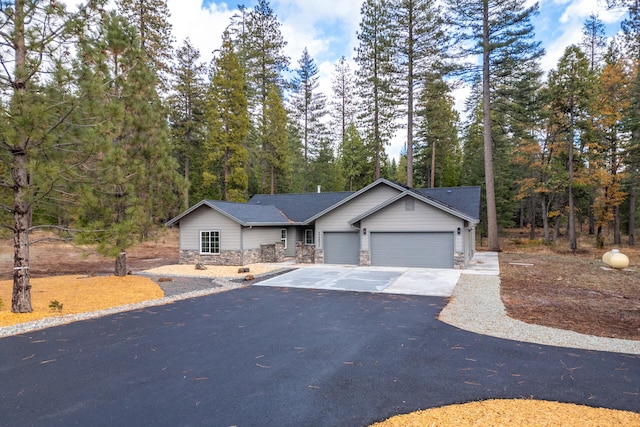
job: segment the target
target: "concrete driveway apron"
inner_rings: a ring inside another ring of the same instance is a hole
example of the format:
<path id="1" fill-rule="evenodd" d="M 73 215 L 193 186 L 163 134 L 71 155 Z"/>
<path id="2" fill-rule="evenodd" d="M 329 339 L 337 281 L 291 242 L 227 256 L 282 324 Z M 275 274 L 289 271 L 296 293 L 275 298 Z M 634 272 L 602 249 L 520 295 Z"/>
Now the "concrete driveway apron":
<path id="1" fill-rule="evenodd" d="M 257 283 L 256 286 L 265 286 L 349 291 L 412 295 L 435 296 L 447 297 L 451 295 L 460 277 L 461 270 L 393 267 L 361 267 L 338 265 L 324 265 L 320 266 L 303 267 L 286 274 Z"/>

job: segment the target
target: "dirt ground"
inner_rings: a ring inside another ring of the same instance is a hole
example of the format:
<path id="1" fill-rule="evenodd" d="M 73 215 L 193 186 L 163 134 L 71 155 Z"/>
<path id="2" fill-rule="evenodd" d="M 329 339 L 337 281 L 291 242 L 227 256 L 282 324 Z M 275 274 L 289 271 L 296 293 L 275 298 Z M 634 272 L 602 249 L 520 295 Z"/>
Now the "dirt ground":
<path id="1" fill-rule="evenodd" d="M 564 329 L 597 336 L 635 340 L 640 340 L 640 248 L 619 247 L 630 259 L 629 269 L 621 270 L 609 269 L 601 260 L 603 254 L 614 246 L 609 246 L 604 249 L 597 249 L 587 242 L 580 242 L 578 253 L 574 254 L 559 247 L 555 249 L 542 245 L 540 241 L 531 241 L 513 236 L 502 239 L 503 252 L 499 254 L 501 277 L 501 297 L 509 316 L 529 323 Z"/>

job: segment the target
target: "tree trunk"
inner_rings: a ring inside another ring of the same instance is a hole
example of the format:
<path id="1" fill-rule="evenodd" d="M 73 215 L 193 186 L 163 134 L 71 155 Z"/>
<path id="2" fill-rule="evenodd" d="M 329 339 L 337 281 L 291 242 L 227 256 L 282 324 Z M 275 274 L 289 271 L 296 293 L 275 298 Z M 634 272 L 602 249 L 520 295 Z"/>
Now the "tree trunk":
<path id="1" fill-rule="evenodd" d="M 560 216 L 558 216 L 555 221 L 554 227 L 553 230 L 553 244 L 556 245 L 559 237 L 560 225 Z"/>
<path id="2" fill-rule="evenodd" d="M 542 217 L 543 227 L 544 242 L 548 245 L 550 242 L 550 235 L 548 215 L 548 211 L 546 199 L 544 196 L 541 201 L 541 213 Z"/>
<path id="3" fill-rule="evenodd" d="M 489 23 L 489 0 L 483 0 L 483 132 L 486 200 L 487 208 L 487 226 L 488 250 L 496 252 L 500 251 L 495 192 L 493 164 L 492 130 L 490 88 L 490 70 L 489 66 L 490 56 Z"/>
<path id="4" fill-rule="evenodd" d="M 28 313 L 33 311 L 31 303 L 29 265 L 29 245 L 28 234 L 31 208 L 28 198 L 29 183 L 26 146 L 28 141 L 26 136 L 22 136 L 21 129 L 17 129 L 17 135 L 15 145 L 11 151 L 13 156 L 14 204 L 13 208 L 14 220 L 14 258 L 12 304 L 12 313 Z M 14 22 L 15 52 L 14 88 L 13 101 L 19 104 L 25 92 L 26 86 L 27 73 L 25 69 L 26 65 L 25 20 L 24 11 L 25 5 L 23 0 L 16 0 L 14 8 L 15 12 Z"/>
<path id="5" fill-rule="evenodd" d="M 436 155 L 436 140 L 432 141 L 431 171 L 430 178 L 430 188 L 435 188 L 435 175 Z"/>
<path id="6" fill-rule="evenodd" d="M 628 242 L 629 246 L 635 246 L 635 220 L 636 212 L 637 194 L 637 189 L 634 178 L 632 178 L 631 183 L 629 187 L 629 205 L 628 228 Z M 632 177 L 633 174 L 637 175 L 638 166 L 637 162 L 632 165 L 631 171 Z"/>
<path id="7" fill-rule="evenodd" d="M 184 208 L 186 211 L 189 207 L 189 191 L 190 183 L 189 185 L 190 173 L 190 158 L 187 150 L 187 154 L 185 155 L 184 164 L 184 177 L 187 184 L 186 184 L 184 192 Z"/>
<path id="8" fill-rule="evenodd" d="M 614 230 L 614 244 L 616 245 L 620 245 L 621 243 L 620 220 L 620 211 L 619 206 L 616 206 L 612 209 L 614 209 L 614 224 L 613 222 Z"/>
<path id="9" fill-rule="evenodd" d="M 413 188 L 413 135 L 414 105 L 414 84 L 413 69 L 414 65 L 413 63 L 414 57 L 413 59 L 412 45 L 409 49 L 408 66 L 408 80 L 407 131 L 407 185 L 409 188 Z M 408 29 L 410 33 L 408 38 L 410 43 L 413 43 L 413 23 L 410 21 Z M 414 17 L 410 14 L 411 19 Z"/>
<path id="10" fill-rule="evenodd" d="M 31 287 L 30 283 L 29 266 L 29 242 L 28 237 L 30 209 L 27 198 L 28 192 L 27 156 L 24 152 L 14 153 L 13 161 L 15 185 L 14 190 L 14 258 L 13 279 L 12 312 L 17 313 L 28 313 L 33 311 L 31 303 L 30 291 Z"/>
<path id="11" fill-rule="evenodd" d="M 530 227 L 529 239 L 533 240 L 535 239 L 536 219 L 536 207 L 535 209 L 536 203 L 535 196 L 532 196 L 531 201 L 531 208 Z"/>
<path id="12" fill-rule="evenodd" d="M 115 276 L 117 276 L 122 277 L 127 275 L 126 260 L 126 252 L 123 248 L 120 252 L 116 257 L 115 264 Z"/>
<path id="13" fill-rule="evenodd" d="M 270 166 L 270 194 L 275 194 L 275 165 L 272 163 Z"/>
<path id="14" fill-rule="evenodd" d="M 574 173 L 574 144 L 573 140 L 574 134 L 574 119 L 572 114 L 571 121 L 570 137 L 568 151 L 568 190 L 569 212 L 568 229 L 570 249 L 575 252 L 577 249 L 577 240 L 575 224 L 575 211 L 573 191 Z"/>

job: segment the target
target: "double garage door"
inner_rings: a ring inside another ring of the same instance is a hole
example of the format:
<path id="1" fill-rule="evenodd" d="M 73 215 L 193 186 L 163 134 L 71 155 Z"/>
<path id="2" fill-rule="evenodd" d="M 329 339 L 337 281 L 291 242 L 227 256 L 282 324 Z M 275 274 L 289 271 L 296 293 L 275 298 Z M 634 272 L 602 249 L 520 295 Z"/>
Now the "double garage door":
<path id="1" fill-rule="evenodd" d="M 454 234 L 450 232 L 372 232 L 370 236 L 371 254 L 371 266 L 394 266 L 432 268 L 454 268 Z M 324 263 L 329 264 L 359 264 L 359 234 L 355 233 L 324 233 Z"/>
<path id="2" fill-rule="evenodd" d="M 393 266 L 435 268 L 454 268 L 454 234 L 450 232 L 373 232 L 370 237 L 371 253 L 371 266 Z"/>

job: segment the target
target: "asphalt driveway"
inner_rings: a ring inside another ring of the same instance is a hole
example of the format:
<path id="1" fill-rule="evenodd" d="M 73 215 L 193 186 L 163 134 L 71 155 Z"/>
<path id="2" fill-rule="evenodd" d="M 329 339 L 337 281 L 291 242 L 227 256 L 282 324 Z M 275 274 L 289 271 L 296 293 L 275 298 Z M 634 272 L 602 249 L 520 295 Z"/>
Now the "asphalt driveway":
<path id="1" fill-rule="evenodd" d="M 0 425 L 119 425 L 314 426 L 363 426 L 396 414 L 425 408 L 482 399 L 519 397 L 578 403 L 593 406 L 640 411 L 640 356 L 550 347 L 483 336 L 463 331 L 435 320 L 446 298 L 267 287 L 251 287 L 0 339 Z"/>

